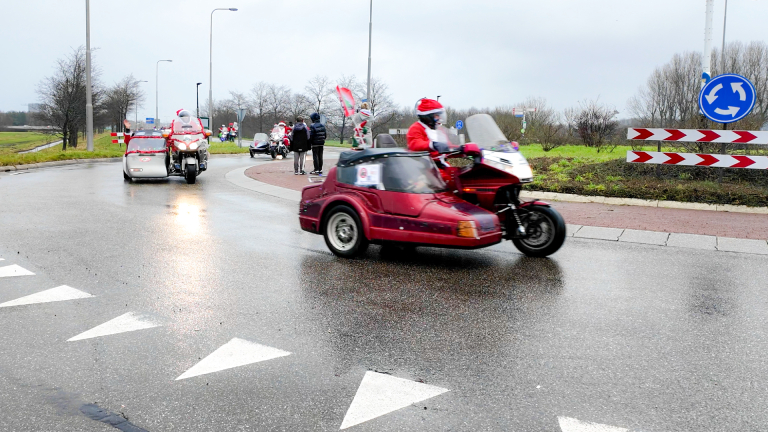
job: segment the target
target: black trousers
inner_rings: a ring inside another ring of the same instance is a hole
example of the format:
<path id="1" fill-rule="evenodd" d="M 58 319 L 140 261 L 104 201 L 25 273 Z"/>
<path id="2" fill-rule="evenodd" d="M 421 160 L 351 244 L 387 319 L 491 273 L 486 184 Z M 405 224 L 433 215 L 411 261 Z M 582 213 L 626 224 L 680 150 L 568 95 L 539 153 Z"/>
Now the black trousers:
<path id="1" fill-rule="evenodd" d="M 314 171 L 322 171 L 323 165 L 323 154 L 324 146 L 320 145 L 321 146 L 312 146 L 313 162 L 314 167 Z"/>

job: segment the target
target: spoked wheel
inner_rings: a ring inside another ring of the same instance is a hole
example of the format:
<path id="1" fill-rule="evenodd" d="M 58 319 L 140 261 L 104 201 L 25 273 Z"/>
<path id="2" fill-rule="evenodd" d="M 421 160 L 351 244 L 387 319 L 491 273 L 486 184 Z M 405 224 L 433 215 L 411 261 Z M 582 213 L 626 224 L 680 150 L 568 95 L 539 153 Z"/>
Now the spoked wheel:
<path id="1" fill-rule="evenodd" d="M 525 208 L 526 212 L 520 212 L 521 221 L 526 230 L 526 237 L 512 239 L 516 248 L 526 255 L 534 257 L 546 257 L 556 252 L 564 243 L 566 231 L 564 220 L 560 214 L 552 208 L 540 206 L 532 206 Z"/>
<path id="2" fill-rule="evenodd" d="M 186 164 L 185 178 L 188 184 L 193 184 L 196 182 L 196 178 L 197 174 L 195 165 L 188 164 L 187 166 Z"/>
<path id="3" fill-rule="evenodd" d="M 361 255 L 367 250 L 369 243 L 362 229 L 362 224 L 356 212 L 350 207 L 342 205 L 332 209 L 325 225 L 324 236 L 326 243 L 329 248 L 335 255 L 346 258 L 352 258 Z"/>

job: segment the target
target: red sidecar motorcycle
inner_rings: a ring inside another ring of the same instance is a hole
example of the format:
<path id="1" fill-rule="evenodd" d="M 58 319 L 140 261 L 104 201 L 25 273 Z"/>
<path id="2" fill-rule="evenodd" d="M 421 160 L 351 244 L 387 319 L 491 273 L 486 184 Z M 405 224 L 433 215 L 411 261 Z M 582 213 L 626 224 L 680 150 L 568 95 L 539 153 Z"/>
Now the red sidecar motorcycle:
<path id="1" fill-rule="evenodd" d="M 479 114 L 468 118 L 466 124 L 471 138 L 477 146 L 466 152 L 457 151 L 441 157 L 438 163 L 445 164 L 445 157 L 463 157 L 471 159 L 466 167 L 443 167 L 443 176 L 428 153 L 411 152 L 392 148 L 345 152 L 341 154 L 338 164 L 328 174 L 323 183 L 308 186 L 303 189 L 299 212 L 300 223 L 303 230 L 324 235 L 327 246 L 337 256 L 350 258 L 364 253 L 370 243 L 474 249 L 494 245 L 505 239 L 511 240 L 520 251 L 529 256 L 542 257 L 554 254 L 565 241 L 565 224 L 559 213 L 542 201 L 520 202 L 519 195 L 522 184 L 532 181 L 532 172 L 526 160 L 508 141 L 490 116 Z"/>

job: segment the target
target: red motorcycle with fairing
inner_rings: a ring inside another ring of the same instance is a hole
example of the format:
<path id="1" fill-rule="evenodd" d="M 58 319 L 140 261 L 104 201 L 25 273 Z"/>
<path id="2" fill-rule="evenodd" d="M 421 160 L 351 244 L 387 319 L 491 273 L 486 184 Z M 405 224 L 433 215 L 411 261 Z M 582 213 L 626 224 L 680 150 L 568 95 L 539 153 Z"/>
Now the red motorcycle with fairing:
<path id="1" fill-rule="evenodd" d="M 445 128 L 437 127 L 439 139 L 455 144 L 455 149 L 432 160 L 427 153 L 386 148 L 342 153 L 338 165 L 329 172 L 323 183 L 304 187 L 299 213 L 302 230 L 324 235 L 328 248 L 337 256 L 352 257 L 363 254 L 370 243 L 474 249 L 494 245 L 503 240 L 511 240 L 520 251 L 529 256 L 544 257 L 556 252 L 565 241 L 565 224 L 560 214 L 546 203 L 538 201 L 522 202 L 519 196 L 523 184 L 532 181 L 533 174 L 525 158 L 510 143 L 489 115 L 479 114 L 467 118 L 466 125 L 473 143 L 458 147 L 456 136 L 450 135 Z M 450 160 L 463 158 L 462 166 L 450 166 Z"/>

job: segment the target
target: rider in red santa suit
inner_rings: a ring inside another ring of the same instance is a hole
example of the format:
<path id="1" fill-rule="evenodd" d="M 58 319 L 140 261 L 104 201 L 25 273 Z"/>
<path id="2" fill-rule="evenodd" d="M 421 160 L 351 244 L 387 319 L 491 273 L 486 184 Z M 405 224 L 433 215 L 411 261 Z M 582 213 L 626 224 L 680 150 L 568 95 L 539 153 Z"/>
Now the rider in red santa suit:
<path id="1" fill-rule="evenodd" d="M 406 136 L 408 149 L 411 151 L 429 151 L 432 156 L 436 156 L 441 153 L 445 153 L 449 151 L 448 144 L 439 140 L 437 130 L 437 125 L 443 122 L 445 118 L 445 109 L 438 101 L 424 98 L 419 100 L 416 105 L 416 111 L 419 121 L 415 122 L 409 129 Z"/>

